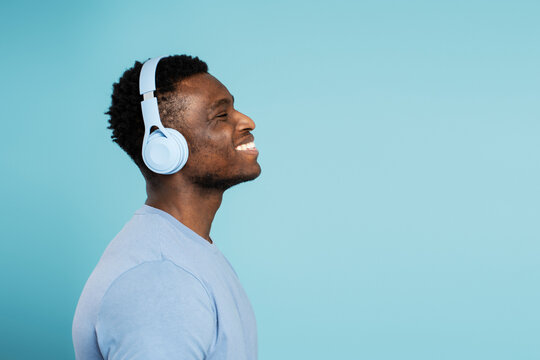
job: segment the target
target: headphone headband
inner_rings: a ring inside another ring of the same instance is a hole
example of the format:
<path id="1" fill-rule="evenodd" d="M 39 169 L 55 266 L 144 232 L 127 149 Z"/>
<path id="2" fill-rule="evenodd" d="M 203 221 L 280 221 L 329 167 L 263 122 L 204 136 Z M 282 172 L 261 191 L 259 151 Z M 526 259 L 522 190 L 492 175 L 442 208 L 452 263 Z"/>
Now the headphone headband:
<path id="1" fill-rule="evenodd" d="M 150 133 L 150 131 L 154 126 L 160 129 L 165 136 L 167 136 L 160 119 L 157 100 L 153 93 L 156 89 L 156 80 L 155 82 L 157 65 L 164 56 L 152 58 L 144 63 L 140 72 L 139 81 L 140 94 L 143 95 L 143 100 L 141 104 L 145 129 L 145 142 Z"/>
<path id="2" fill-rule="evenodd" d="M 156 57 L 148 60 L 143 64 L 140 75 L 139 81 L 140 95 L 142 95 L 146 93 L 151 92 L 156 90 L 156 85 L 155 81 L 156 75 L 156 70 L 158 62 L 165 56 Z"/>

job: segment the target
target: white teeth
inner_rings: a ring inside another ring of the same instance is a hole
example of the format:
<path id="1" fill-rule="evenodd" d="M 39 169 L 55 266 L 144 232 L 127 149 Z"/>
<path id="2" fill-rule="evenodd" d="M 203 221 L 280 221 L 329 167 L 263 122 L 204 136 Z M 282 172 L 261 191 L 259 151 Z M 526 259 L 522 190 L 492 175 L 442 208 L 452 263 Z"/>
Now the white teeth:
<path id="1" fill-rule="evenodd" d="M 241 150 L 239 151 L 251 149 L 255 148 L 255 146 L 254 142 L 250 142 L 250 143 L 240 145 L 236 147 L 236 150 Z"/>

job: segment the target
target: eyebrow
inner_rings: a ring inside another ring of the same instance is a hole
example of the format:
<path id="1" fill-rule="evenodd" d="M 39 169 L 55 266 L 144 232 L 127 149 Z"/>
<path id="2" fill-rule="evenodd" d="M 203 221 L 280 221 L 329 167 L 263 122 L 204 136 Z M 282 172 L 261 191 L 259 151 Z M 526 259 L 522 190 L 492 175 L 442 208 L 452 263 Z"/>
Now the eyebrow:
<path id="1" fill-rule="evenodd" d="M 226 104 L 227 105 L 233 103 L 234 103 L 234 97 L 235 96 L 231 95 L 232 99 L 232 103 L 231 100 L 228 98 L 223 98 L 218 100 L 211 104 L 209 108 L 209 112 L 211 112 L 215 111 L 215 109 L 222 105 Z"/>

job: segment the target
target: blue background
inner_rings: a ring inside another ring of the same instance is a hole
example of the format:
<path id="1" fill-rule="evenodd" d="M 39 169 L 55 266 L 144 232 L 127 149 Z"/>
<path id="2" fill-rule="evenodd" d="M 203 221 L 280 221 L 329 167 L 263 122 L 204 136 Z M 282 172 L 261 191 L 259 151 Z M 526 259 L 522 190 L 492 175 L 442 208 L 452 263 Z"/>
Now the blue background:
<path id="1" fill-rule="evenodd" d="M 256 120 L 255 136 L 263 172 L 259 179 L 227 191 L 211 231 L 213 239 L 235 267 L 254 306 L 258 322 L 260 359 L 426 359 L 540 359 L 540 138 L 540 3 L 536 1 L 284 1 L 260 2 L 102 1 L 85 2 L 33 1 L 3 2 L 0 9 L 2 126 L 1 157 L 1 359 L 72 359 L 71 322 L 80 292 L 106 245 L 145 200 L 144 180 L 128 157 L 111 141 L 104 113 L 109 105 L 113 82 L 135 61 L 162 54 L 186 53 L 200 56 L 236 98 L 237 108 Z"/>

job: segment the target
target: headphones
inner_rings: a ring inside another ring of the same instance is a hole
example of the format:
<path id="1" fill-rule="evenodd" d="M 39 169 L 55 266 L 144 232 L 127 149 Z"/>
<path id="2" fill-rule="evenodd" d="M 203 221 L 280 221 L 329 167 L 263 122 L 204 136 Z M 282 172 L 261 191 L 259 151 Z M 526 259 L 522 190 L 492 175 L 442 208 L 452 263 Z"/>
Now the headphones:
<path id="1" fill-rule="evenodd" d="M 165 128 L 160 119 L 157 98 L 153 95 L 156 88 L 155 80 L 157 64 L 164 56 L 148 59 L 142 66 L 139 81 L 140 94 L 144 96 L 141 105 L 145 130 L 142 147 L 142 157 L 145 164 L 150 170 L 156 173 L 168 175 L 176 173 L 186 164 L 189 153 L 187 142 L 183 135 L 176 130 L 171 128 Z M 150 132 L 154 126 L 158 129 L 151 133 Z"/>

